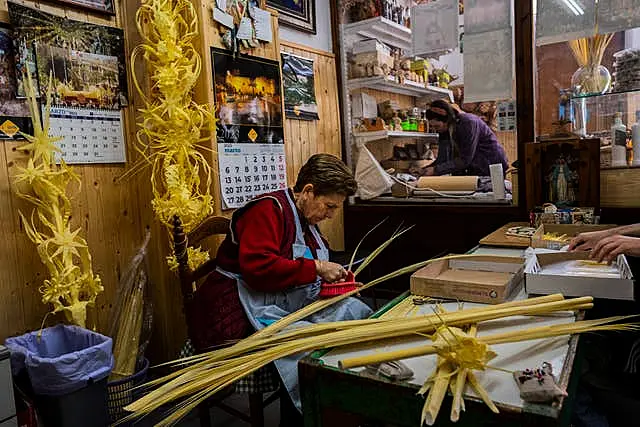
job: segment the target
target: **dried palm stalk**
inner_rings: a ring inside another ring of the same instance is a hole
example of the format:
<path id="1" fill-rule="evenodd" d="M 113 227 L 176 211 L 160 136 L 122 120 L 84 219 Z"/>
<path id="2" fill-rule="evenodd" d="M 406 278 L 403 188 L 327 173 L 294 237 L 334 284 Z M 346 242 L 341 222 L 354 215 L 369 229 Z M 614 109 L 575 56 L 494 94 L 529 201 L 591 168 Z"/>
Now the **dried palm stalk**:
<path id="1" fill-rule="evenodd" d="M 475 309 L 439 315 L 424 316 L 414 319 L 382 320 L 378 319 L 315 325 L 295 329 L 279 335 L 251 341 L 244 340 L 231 347 L 211 352 L 206 357 L 191 359 L 196 363 L 151 383 L 154 385 L 165 383 L 125 409 L 134 413 L 127 420 L 143 416 L 171 402 L 181 400 L 180 404 L 158 426 L 173 425 L 203 401 L 243 377 L 280 358 L 317 349 L 328 348 L 394 338 L 412 336 L 416 333 L 425 333 L 432 332 L 444 322 L 448 325 L 464 325 L 486 320 L 530 313 L 535 314 L 549 313 L 560 310 L 590 308 L 592 299 L 587 298 L 565 301 L 558 295 L 549 297 L 544 297 L 544 301 L 560 298 L 560 301 L 546 302 L 537 305 L 534 299 L 528 306 L 521 303 L 510 303 L 505 307 L 495 306 L 488 309 Z M 351 326 L 341 329 L 337 323 L 346 323 Z"/>
<path id="2" fill-rule="evenodd" d="M 201 71 L 201 58 L 194 46 L 194 40 L 198 33 L 198 21 L 196 9 L 190 0 L 144 0 L 136 15 L 136 23 L 143 42 L 134 49 L 131 60 L 131 69 L 135 85 L 146 106 L 140 110 L 141 119 L 137 134 L 138 150 L 146 162 L 152 166 L 151 182 L 154 199 L 152 205 L 158 219 L 170 230 L 174 216 L 179 217 L 186 232 L 190 231 L 213 212 L 213 198 L 210 192 L 212 181 L 211 167 L 201 151 L 211 150 L 208 146 L 211 136 L 215 134 L 215 120 L 212 106 L 196 104 L 191 97 Z M 136 63 L 140 55 L 145 59 L 151 84 L 150 97 L 143 91 L 136 77 Z M 189 259 L 199 265 L 207 261 L 210 256 L 198 248 L 191 248 Z M 174 257 L 168 259 L 170 266 L 177 267 Z M 137 163 L 129 174 L 135 173 L 142 165 Z"/>
<path id="3" fill-rule="evenodd" d="M 50 76 L 47 92 L 43 121 L 41 123 L 36 91 L 30 76 L 27 73 L 24 84 L 27 90 L 28 102 L 34 128 L 34 136 L 22 134 L 29 142 L 17 149 L 31 154 L 26 167 L 19 167 L 14 179 L 17 195 L 34 205 L 29 221 L 20 211 L 20 216 L 28 238 L 37 245 L 38 254 L 49 271 L 50 278 L 45 280 L 39 290 L 42 295 L 42 302 L 53 306 L 52 313 L 64 312 L 67 321 L 85 328 L 88 305 L 94 305 L 97 295 L 104 290 L 99 276 L 93 274 L 91 257 L 86 240 L 80 235 L 81 229 L 72 230 L 71 219 L 71 199 L 67 194 L 67 188 L 72 181 L 80 185 L 80 178 L 62 159 L 57 166 L 54 153 L 60 150 L 53 144 L 62 138 L 50 136 L 50 109 L 53 84 Z"/>

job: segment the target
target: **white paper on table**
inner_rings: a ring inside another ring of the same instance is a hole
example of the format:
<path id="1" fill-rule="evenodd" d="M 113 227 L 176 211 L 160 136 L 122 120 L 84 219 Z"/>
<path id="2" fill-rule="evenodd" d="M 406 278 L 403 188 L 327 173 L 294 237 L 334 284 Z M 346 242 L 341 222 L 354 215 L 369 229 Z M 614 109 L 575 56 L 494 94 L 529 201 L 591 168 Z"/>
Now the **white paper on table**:
<path id="1" fill-rule="evenodd" d="M 637 0 L 599 0 L 598 5 L 598 14 L 597 18 L 598 26 L 598 32 L 602 34 L 607 33 L 612 33 L 638 27 L 640 27 L 640 6 Z"/>
<path id="2" fill-rule="evenodd" d="M 271 23 L 271 13 L 265 10 L 255 7 L 251 7 L 251 14 L 254 20 L 254 25 L 257 39 L 260 40 L 271 43 L 273 40 L 272 28 Z"/>
<path id="3" fill-rule="evenodd" d="M 595 0 L 574 0 L 579 9 L 572 8 L 565 2 L 557 0 L 537 0 L 536 33 L 536 45 L 543 45 L 562 42 L 575 39 L 593 36 L 595 32 Z M 599 9 L 604 1 L 600 0 Z"/>
<path id="4" fill-rule="evenodd" d="M 238 30 L 236 38 L 242 40 L 253 40 L 253 28 L 251 19 L 248 17 L 242 17 Z"/>
<path id="5" fill-rule="evenodd" d="M 214 6 L 213 11 L 213 20 L 228 28 L 233 28 L 234 26 L 233 17 L 222 10 Z"/>
<path id="6" fill-rule="evenodd" d="M 465 102 L 476 102 L 493 101 L 513 98 L 513 67 L 512 28 L 503 29 L 479 34 L 470 34 L 465 36 L 464 57 L 465 92 Z"/>
<path id="7" fill-rule="evenodd" d="M 412 34 L 412 39 L 413 55 L 417 56 L 422 55 L 445 52 L 458 48 L 459 42 L 458 7 L 458 0 L 440 0 L 436 2 L 431 2 L 415 6 L 411 10 Z"/>
<path id="8" fill-rule="evenodd" d="M 512 26 L 512 15 L 511 0 L 465 0 L 464 19 L 464 30 L 466 34 L 474 34 L 506 28 Z"/>
<path id="9" fill-rule="evenodd" d="M 511 372 L 529 368 L 540 368 L 545 361 L 551 364 L 554 375 L 560 376 L 569 350 L 569 336 L 558 337 L 495 345 L 490 346 L 499 355 L 489 363 L 494 369 L 474 372 L 495 403 L 522 408 L 527 404 L 520 398 L 519 390 Z M 409 348 L 430 343 L 429 338 L 416 336 L 410 339 L 382 341 L 375 341 L 369 345 L 365 344 L 340 347 L 333 350 L 320 358 L 326 366 L 337 367 L 339 361 L 344 359 Z M 529 328 L 571 323 L 575 322 L 574 314 L 570 312 L 562 312 L 549 316 L 515 316 L 479 323 L 478 336 L 515 331 Z M 414 373 L 414 378 L 408 381 L 420 387 L 436 368 L 436 355 L 427 355 L 402 360 Z M 433 305 L 426 304 L 421 306 L 413 316 L 433 314 Z M 458 310 L 457 303 L 446 303 L 442 306 L 448 311 Z M 464 309 L 469 309 L 487 306 L 482 304 L 464 303 Z M 477 396 L 468 385 L 464 391 L 465 396 Z M 360 372 L 365 368 L 355 368 L 350 371 Z"/>

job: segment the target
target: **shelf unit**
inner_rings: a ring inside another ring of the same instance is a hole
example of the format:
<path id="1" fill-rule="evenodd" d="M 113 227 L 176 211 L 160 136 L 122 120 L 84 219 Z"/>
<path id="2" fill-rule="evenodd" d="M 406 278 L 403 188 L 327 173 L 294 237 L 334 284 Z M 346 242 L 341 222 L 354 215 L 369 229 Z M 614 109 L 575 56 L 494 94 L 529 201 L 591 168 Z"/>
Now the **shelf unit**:
<path id="1" fill-rule="evenodd" d="M 403 84 L 398 83 L 393 76 L 379 76 L 353 79 L 349 79 L 348 71 L 349 55 L 355 42 L 367 39 L 375 39 L 392 47 L 404 50 L 406 54 L 410 55 L 412 50 L 412 30 L 383 17 L 375 17 L 361 21 L 339 25 L 339 33 L 343 104 L 343 113 L 347 143 L 346 152 L 346 159 L 348 164 L 353 166 L 353 145 L 386 139 L 401 138 L 412 138 L 416 139 L 437 138 L 437 134 L 426 134 L 415 132 L 391 132 L 387 131 L 360 133 L 353 133 L 354 123 L 351 114 L 351 97 L 352 91 L 363 89 L 370 89 L 413 97 L 417 105 L 424 104 L 436 99 L 448 99 L 453 101 L 453 95 L 450 90 L 411 81 L 407 81 Z"/>
<path id="2" fill-rule="evenodd" d="M 344 25 L 344 33 L 348 36 L 355 36 L 367 39 L 376 39 L 388 45 L 405 50 L 412 50 L 412 34 L 410 29 L 383 17 L 375 17 L 369 19 Z"/>
<path id="3" fill-rule="evenodd" d="M 413 132 L 405 131 L 388 131 L 384 130 L 382 131 L 356 132 L 353 133 L 353 137 L 359 141 L 364 143 L 393 138 L 414 138 L 419 139 L 438 138 L 438 134 L 436 133 Z"/>
<path id="4" fill-rule="evenodd" d="M 453 95 L 451 90 L 416 82 L 407 81 L 403 84 L 397 83 L 393 76 L 378 76 L 365 78 L 349 79 L 347 82 L 347 89 L 352 90 L 366 88 L 416 97 L 420 97 L 425 103 L 432 99 L 437 99 L 448 98 L 453 103 Z"/>

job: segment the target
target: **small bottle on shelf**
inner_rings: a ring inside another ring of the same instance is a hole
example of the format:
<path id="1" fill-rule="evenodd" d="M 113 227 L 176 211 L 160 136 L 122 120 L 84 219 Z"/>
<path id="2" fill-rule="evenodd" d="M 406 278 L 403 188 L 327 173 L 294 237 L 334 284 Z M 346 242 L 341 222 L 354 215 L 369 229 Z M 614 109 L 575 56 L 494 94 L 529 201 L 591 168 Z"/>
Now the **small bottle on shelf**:
<path id="1" fill-rule="evenodd" d="M 612 156 L 612 166 L 617 167 L 627 166 L 626 144 L 627 140 L 627 128 L 622 122 L 622 116 L 620 112 L 615 113 L 615 120 L 613 125 L 611 128 Z"/>
<path id="2" fill-rule="evenodd" d="M 404 25 L 408 28 L 410 28 L 411 24 L 410 26 L 411 19 L 410 18 L 411 14 L 410 9 L 409 7 L 406 7 L 405 10 Z"/>
<path id="3" fill-rule="evenodd" d="M 421 112 L 420 120 L 418 122 L 418 132 L 425 132 L 425 123 L 424 112 Z"/>
<path id="4" fill-rule="evenodd" d="M 636 121 L 632 127 L 632 139 L 633 157 L 632 166 L 640 166 L 640 110 L 635 113 L 636 117 Z"/>
<path id="5" fill-rule="evenodd" d="M 391 19 L 392 21 L 397 23 L 398 19 L 398 14 L 397 5 L 395 0 L 392 1 L 390 8 L 391 6 Z"/>

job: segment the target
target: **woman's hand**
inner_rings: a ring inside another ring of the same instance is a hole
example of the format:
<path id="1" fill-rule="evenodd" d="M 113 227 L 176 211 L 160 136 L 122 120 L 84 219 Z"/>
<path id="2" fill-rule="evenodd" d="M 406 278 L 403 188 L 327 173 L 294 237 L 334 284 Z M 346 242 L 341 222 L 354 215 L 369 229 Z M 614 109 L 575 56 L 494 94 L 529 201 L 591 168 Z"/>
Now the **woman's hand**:
<path id="1" fill-rule="evenodd" d="M 622 254 L 636 257 L 640 257 L 640 238 L 618 235 L 614 235 L 600 240 L 594 247 L 589 257 L 600 262 L 606 261 L 608 263 L 614 262 L 618 255 Z"/>
<path id="2" fill-rule="evenodd" d="M 573 238 L 570 243 L 569 247 L 569 251 L 584 251 L 592 249 L 602 240 L 610 236 L 611 235 L 609 230 L 601 230 L 603 231 L 598 231 L 582 233 Z"/>
<path id="3" fill-rule="evenodd" d="M 317 274 L 327 283 L 334 283 L 345 279 L 347 275 L 346 269 L 339 264 L 327 261 L 315 260 Z"/>

